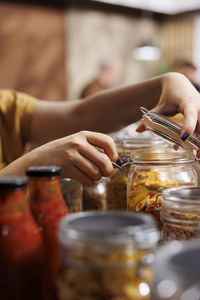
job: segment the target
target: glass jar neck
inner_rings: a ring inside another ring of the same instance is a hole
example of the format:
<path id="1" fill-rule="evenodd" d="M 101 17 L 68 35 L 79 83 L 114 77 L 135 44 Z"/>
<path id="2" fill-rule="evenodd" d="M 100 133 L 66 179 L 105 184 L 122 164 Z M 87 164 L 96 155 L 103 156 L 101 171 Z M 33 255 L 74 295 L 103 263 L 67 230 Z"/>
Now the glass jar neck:
<path id="1" fill-rule="evenodd" d="M 31 201 L 36 203 L 47 202 L 51 202 L 64 201 L 62 194 L 60 183 L 60 176 L 46 177 L 33 177 L 29 176 L 28 191 L 30 198 L 31 196 Z"/>
<path id="2" fill-rule="evenodd" d="M 19 187 L 15 189 L 2 189 L 0 192 L 0 217 L 8 215 L 13 215 L 17 216 L 22 214 L 25 213 L 29 212 L 29 208 L 28 203 L 26 200 L 26 188 L 24 187 Z"/>

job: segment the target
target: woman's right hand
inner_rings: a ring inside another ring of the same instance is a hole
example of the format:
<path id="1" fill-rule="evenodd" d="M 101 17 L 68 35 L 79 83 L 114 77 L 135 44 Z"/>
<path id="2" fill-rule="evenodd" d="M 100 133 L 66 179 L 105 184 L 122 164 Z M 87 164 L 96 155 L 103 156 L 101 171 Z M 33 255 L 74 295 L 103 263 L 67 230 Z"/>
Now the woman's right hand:
<path id="1" fill-rule="evenodd" d="M 100 133 L 88 131 L 82 131 L 63 138 L 52 141 L 34 150 L 36 157 L 34 164 L 47 165 L 57 165 L 62 167 L 62 176 L 74 179 L 85 185 L 92 185 L 96 181 L 100 180 L 102 176 L 109 176 L 112 174 L 113 168 L 111 161 L 116 161 L 118 158 L 118 154 L 116 150 L 114 141 L 110 136 Z"/>

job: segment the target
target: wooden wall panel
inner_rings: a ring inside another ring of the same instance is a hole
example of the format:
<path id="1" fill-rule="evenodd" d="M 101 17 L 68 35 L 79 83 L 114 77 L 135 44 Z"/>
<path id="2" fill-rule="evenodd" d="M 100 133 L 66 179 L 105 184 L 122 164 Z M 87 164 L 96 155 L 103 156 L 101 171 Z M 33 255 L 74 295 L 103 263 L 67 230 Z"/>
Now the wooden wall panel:
<path id="1" fill-rule="evenodd" d="M 64 43 L 64 12 L 60 10 L 52 9 L 45 7 L 18 4 L 0 3 L 0 88 L 13 88 L 33 95 L 41 99 L 56 100 L 60 100 L 65 98 L 66 94 L 65 54 Z"/>

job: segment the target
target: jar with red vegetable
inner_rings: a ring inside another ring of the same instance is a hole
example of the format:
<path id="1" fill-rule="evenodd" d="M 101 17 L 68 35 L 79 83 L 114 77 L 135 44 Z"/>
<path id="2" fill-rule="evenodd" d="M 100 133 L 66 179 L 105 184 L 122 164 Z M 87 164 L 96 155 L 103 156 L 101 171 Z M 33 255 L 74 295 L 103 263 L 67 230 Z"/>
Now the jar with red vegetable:
<path id="1" fill-rule="evenodd" d="M 0 299 L 5 300 L 41 300 L 46 299 L 44 293 L 44 269 L 43 265 L 44 255 L 43 241 L 39 230 L 30 212 L 26 196 L 27 177 L 9 176 L 1 176 L 0 179 Z"/>
<path id="2" fill-rule="evenodd" d="M 58 256 L 58 243 L 57 234 L 58 224 L 61 218 L 69 213 L 68 209 L 62 195 L 60 183 L 61 168 L 56 166 L 30 166 L 26 171 L 27 176 L 29 177 L 28 192 L 28 196 L 30 204 L 31 210 L 35 219 L 41 230 L 42 235 L 44 240 L 46 261 L 46 269 L 48 273 L 48 281 L 52 289 L 52 296 L 54 293 L 53 283 L 54 281 L 54 277 L 58 270 L 59 270 L 60 264 Z M 53 300 L 55 297 L 53 295 Z"/>

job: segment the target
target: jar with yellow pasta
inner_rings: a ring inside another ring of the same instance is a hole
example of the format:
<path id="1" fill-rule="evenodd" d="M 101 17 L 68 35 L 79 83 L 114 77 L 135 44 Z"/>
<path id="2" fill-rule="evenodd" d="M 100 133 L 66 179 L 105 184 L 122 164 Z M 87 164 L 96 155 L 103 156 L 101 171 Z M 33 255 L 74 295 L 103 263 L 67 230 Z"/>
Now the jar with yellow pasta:
<path id="1" fill-rule="evenodd" d="M 163 151 L 158 149 L 150 152 L 145 150 L 141 151 L 133 151 L 132 156 L 133 162 L 129 172 L 127 186 L 127 194 L 128 210 L 130 211 L 143 212 L 151 214 L 160 222 L 161 193 L 163 189 L 170 187 L 185 186 L 197 186 L 197 175 L 194 167 L 195 159 L 192 153 L 183 149 L 174 150 L 173 147 L 168 149 L 168 151 Z"/>
<path id="2" fill-rule="evenodd" d="M 80 299 L 95 300 L 143 300 L 150 300 L 152 281 L 152 274 L 150 264 L 144 263 L 152 261 L 153 256 L 152 252 L 156 246 L 159 239 L 159 233 L 156 227 L 154 219 L 149 216 L 141 214 L 135 214 L 127 212 L 101 211 L 76 213 L 62 219 L 59 229 L 60 257 L 62 262 L 62 267 L 57 277 L 56 282 L 59 300 L 76 300 Z"/>
<path id="3" fill-rule="evenodd" d="M 151 149 L 156 149 L 161 147 L 166 149 L 169 145 L 162 139 L 150 132 L 138 133 L 135 132 L 131 137 L 122 136 L 114 138 L 117 150 L 121 159 L 124 164 L 131 158 L 131 154 L 133 150 L 139 149 L 141 152 L 143 148 L 144 149 L 151 151 Z M 111 177 L 107 178 L 106 184 L 107 194 L 107 210 L 127 210 L 127 181 L 130 165 L 128 165 L 122 170 L 115 168 Z"/>

